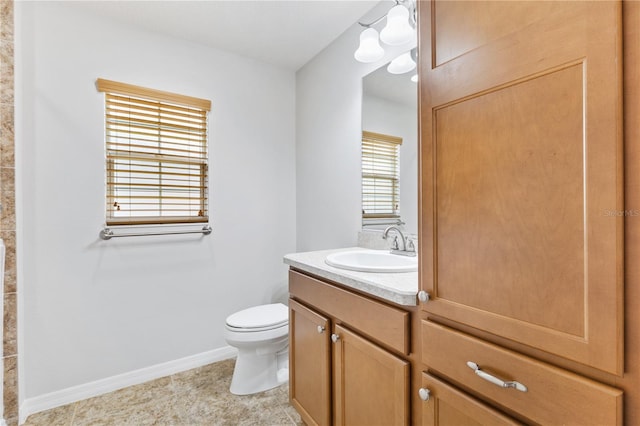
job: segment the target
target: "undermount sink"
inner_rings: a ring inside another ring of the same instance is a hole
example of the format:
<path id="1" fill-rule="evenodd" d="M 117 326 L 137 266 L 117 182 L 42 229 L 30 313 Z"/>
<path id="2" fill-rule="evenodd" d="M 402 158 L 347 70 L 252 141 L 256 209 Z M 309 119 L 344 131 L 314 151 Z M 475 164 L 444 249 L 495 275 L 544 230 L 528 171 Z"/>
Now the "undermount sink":
<path id="1" fill-rule="evenodd" d="M 402 272 L 410 272 L 417 271 L 418 265 L 417 257 L 412 257 L 392 254 L 387 250 L 360 249 L 333 253 L 326 257 L 325 262 L 329 265 L 338 268 L 355 271 L 366 272 L 389 272 L 393 273 Z"/>

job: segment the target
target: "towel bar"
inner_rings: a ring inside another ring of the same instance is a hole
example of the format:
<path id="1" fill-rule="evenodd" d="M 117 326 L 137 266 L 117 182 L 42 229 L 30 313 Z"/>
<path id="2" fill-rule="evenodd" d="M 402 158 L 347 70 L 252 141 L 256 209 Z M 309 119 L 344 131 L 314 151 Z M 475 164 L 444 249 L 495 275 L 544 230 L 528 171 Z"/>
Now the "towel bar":
<path id="1" fill-rule="evenodd" d="M 205 235 L 211 234 L 212 230 L 211 225 L 205 225 L 202 229 L 198 230 L 188 230 L 166 231 L 158 231 L 144 232 L 128 233 L 118 234 L 113 232 L 111 228 L 106 227 L 100 231 L 99 235 L 101 239 L 108 240 L 114 237 L 146 236 L 161 235 L 186 234 L 201 233 Z"/>

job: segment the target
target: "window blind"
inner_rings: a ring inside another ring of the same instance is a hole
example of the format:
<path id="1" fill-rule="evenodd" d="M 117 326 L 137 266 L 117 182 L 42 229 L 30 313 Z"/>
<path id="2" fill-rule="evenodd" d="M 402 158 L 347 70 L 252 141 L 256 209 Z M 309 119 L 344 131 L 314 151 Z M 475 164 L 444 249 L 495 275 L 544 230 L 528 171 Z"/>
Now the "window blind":
<path id="1" fill-rule="evenodd" d="M 199 223 L 208 222 L 208 162 L 207 139 L 207 113 L 210 109 L 210 101 L 99 79 L 97 83 L 98 90 L 105 92 L 106 197 L 106 222 L 108 226 L 121 225 Z"/>
<path id="2" fill-rule="evenodd" d="M 363 218 L 400 218 L 399 207 L 399 148 L 402 143 L 402 139 L 398 137 L 365 131 L 363 131 L 362 138 L 362 212 Z"/>

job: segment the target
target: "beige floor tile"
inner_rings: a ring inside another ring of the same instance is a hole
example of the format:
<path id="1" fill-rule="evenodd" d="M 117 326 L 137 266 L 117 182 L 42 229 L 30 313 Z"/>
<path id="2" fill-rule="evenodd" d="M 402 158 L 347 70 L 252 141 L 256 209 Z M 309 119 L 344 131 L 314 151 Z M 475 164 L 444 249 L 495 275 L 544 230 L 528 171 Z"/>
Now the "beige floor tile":
<path id="1" fill-rule="evenodd" d="M 127 388 L 65 406 L 32 415 L 27 420 L 26 426 L 140 426 L 151 425 L 174 426 L 234 426 L 238 425 L 281 426 L 303 425 L 300 418 L 289 402 L 287 385 L 253 395 L 239 396 L 230 394 L 229 390 L 235 359 L 215 363 L 174 375 Z"/>
<path id="2" fill-rule="evenodd" d="M 31 415 L 24 424 L 24 426 L 69 426 L 72 424 L 72 420 L 75 408 L 75 404 L 70 404 L 64 406 Z"/>
<path id="3" fill-rule="evenodd" d="M 291 424 L 298 426 L 303 426 L 304 424 L 298 412 L 289 404 L 286 405 L 288 406 L 283 407 L 283 411 L 287 414 L 292 423 Z"/>
<path id="4" fill-rule="evenodd" d="M 149 407 L 158 406 L 161 400 L 163 402 L 169 397 L 173 397 L 173 392 L 170 386 L 172 380 L 168 377 L 160 379 L 108 393 L 103 395 L 78 402 L 74 424 L 81 424 L 77 422 L 91 419 L 110 418 L 116 416 L 121 412 L 128 412 L 139 407 Z"/>

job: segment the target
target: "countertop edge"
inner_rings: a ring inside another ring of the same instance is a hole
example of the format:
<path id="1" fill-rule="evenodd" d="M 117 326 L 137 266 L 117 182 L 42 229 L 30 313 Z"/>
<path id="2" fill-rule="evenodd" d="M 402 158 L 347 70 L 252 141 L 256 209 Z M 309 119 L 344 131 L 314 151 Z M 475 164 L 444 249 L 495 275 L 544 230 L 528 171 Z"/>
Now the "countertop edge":
<path id="1" fill-rule="evenodd" d="M 324 262 L 327 255 L 337 252 L 361 249 L 361 247 L 346 248 L 295 253 L 285 255 L 283 261 L 289 266 L 341 284 L 345 286 L 403 306 L 417 306 L 417 272 L 391 273 L 374 273 L 350 271 L 332 267 Z M 406 286 L 407 282 L 415 280 L 415 289 L 408 290 L 392 288 L 387 283 L 392 280 L 401 280 Z"/>

